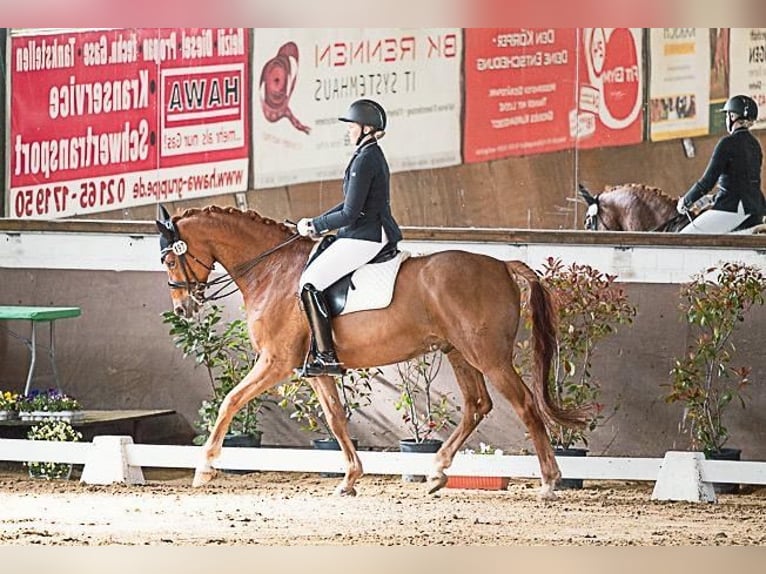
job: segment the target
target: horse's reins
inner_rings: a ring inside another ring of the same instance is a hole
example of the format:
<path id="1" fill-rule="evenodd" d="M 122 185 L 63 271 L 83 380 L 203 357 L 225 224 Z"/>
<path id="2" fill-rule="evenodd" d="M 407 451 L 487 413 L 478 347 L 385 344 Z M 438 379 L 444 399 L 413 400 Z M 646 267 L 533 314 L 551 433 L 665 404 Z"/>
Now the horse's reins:
<path id="1" fill-rule="evenodd" d="M 184 282 L 168 280 L 168 286 L 172 289 L 186 289 L 192 298 L 200 304 L 225 298 L 238 290 L 237 286 L 225 293 L 221 293 L 233 284 L 235 280 L 253 269 L 256 265 L 275 252 L 288 245 L 300 237 L 299 233 L 294 233 L 285 240 L 250 260 L 238 265 L 235 269 L 233 274 L 227 273 L 216 278 L 211 281 L 200 281 L 189 265 L 186 259 L 187 256 L 212 273 L 215 261 L 209 265 L 205 263 L 189 252 L 186 244 L 176 230 L 177 240 L 168 248 L 161 253 L 163 261 L 167 252 L 172 251 L 178 256 L 184 276 Z M 206 296 L 204 291 L 213 287 L 219 288 L 211 294 Z"/>
<path id="2" fill-rule="evenodd" d="M 673 216 L 663 223 L 648 231 L 651 232 L 659 232 L 668 230 L 669 226 L 680 220 L 685 216 L 688 220 L 690 224 L 693 220 L 693 219 L 688 211 L 683 214 L 677 214 Z"/>
<path id="3" fill-rule="evenodd" d="M 651 232 L 655 232 L 666 231 L 669 226 L 685 216 L 689 220 L 690 224 L 693 220 L 689 212 L 688 211 L 683 214 L 677 214 L 673 216 L 666 221 L 649 230 Z M 605 223 L 601 215 L 600 209 L 598 209 L 595 219 L 596 225 L 591 231 L 598 231 L 598 224 L 600 223 L 603 229 L 607 231 L 613 231 Z"/>

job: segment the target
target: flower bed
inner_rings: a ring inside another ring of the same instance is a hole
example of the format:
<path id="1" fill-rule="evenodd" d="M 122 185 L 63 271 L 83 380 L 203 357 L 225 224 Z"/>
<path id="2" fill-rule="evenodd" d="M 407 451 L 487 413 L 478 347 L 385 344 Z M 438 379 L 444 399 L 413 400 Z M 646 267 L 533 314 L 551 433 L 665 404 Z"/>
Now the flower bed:
<path id="1" fill-rule="evenodd" d="M 31 427 L 27 435 L 27 439 L 34 440 L 57 441 L 71 441 L 76 442 L 82 440 L 82 434 L 74 429 L 67 421 L 49 419 Z M 69 479 L 72 471 L 72 464 L 49 462 L 26 462 L 29 472 L 30 477 L 48 479 L 61 479 L 65 480 Z"/>
<path id="2" fill-rule="evenodd" d="M 18 406 L 19 394 L 8 391 L 0 391 L 0 421 L 11 420 L 18 418 L 17 410 Z"/>
<path id="3" fill-rule="evenodd" d="M 69 422 L 79 420 L 83 415 L 79 402 L 73 398 L 56 389 L 50 389 L 46 391 L 33 390 L 27 395 L 18 398 L 17 405 L 19 418 L 28 421 L 63 420 Z"/>

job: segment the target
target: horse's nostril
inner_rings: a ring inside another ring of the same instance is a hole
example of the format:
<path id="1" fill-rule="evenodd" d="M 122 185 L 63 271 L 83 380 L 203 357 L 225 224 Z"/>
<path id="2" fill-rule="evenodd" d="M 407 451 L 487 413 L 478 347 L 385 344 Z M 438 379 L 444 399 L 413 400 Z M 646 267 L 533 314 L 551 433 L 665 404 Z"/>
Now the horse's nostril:
<path id="1" fill-rule="evenodd" d="M 186 311 L 182 305 L 178 305 L 174 307 L 174 313 L 178 316 L 183 317 L 186 315 Z"/>

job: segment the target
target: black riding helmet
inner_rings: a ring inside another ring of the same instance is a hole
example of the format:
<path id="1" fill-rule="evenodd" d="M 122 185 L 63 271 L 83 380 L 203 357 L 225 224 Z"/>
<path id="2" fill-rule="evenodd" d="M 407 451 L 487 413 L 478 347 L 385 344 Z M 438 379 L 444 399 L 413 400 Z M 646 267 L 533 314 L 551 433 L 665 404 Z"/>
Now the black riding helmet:
<path id="1" fill-rule="evenodd" d="M 365 99 L 360 99 L 353 102 L 349 107 L 346 113 L 337 119 L 346 122 L 351 122 L 373 127 L 377 131 L 384 131 L 386 128 L 387 120 L 386 113 L 382 106 L 373 100 Z"/>
<path id="2" fill-rule="evenodd" d="M 750 121 L 756 121 L 758 116 L 758 107 L 756 103 L 751 97 L 744 95 L 735 95 L 728 99 L 720 110 L 722 112 L 731 112 L 736 114 L 743 119 Z"/>

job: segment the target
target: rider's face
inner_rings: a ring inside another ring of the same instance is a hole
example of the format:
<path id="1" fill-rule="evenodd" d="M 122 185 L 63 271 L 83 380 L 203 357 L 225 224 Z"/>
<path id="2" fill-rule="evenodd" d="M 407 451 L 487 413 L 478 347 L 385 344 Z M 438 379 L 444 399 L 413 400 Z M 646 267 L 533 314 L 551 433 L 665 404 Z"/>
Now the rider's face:
<path id="1" fill-rule="evenodd" d="M 732 133 L 736 126 L 736 122 L 740 119 L 738 115 L 732 112 L 726 112 L 726 128 L 728 133 Z"/>
<path id="2" fill-rule="evenodd" d="M 347 131 L 349 139 L 353 143 L 357 142 L 362 132 L 362 127 L 360 124 L 352 122 L 348 122 L 347 127 Z"/>

